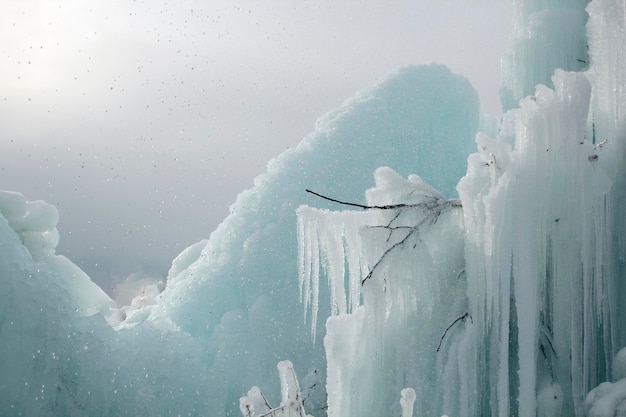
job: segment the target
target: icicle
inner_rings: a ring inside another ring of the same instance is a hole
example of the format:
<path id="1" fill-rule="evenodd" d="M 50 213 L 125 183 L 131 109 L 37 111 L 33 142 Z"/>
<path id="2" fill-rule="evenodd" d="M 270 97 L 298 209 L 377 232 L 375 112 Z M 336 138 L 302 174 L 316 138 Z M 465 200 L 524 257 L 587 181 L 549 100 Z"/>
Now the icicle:
<path id="1" fill-rule="evenodd" d="M 376 188 L 367 191 L 368 204 L 386 207 L 367 210 L 333 212 L 302 207 L 298 210 L 299 221 L 300 245 L 310 242 L 319 250 L 319 272 L 307 262 L 300 262 L 302 282 L 312 279 L 312 286 L 320 273 L 327 275 L 330 288 L 331 316 L 327 321 L 327 333 L 324 339 L 328 364 L 328 416 L 339 417 L 347 415 L 381 415 L 397 401 L 397 393 L 410 382 L 420 390 L 403 391 L 403 416 L 411 416 L 414 401 L 421 411 L 429 414 L 438 413 L 441 408 L 442 379 L 437 374 L 439 354 L 435 346 L 445 329 L 459 317 L 469 317 L 465 303 L 465 281 L 463 272 L 463 242 L 459 201 L 445 199 L 415 175 L 406 180 L 388 168 L 376 170 Z M 459 353 L 457 346 L 469 318 L 455 325 L 446 336 L 446 346 L 440 350 L 442 356 L 450 350 Z M 399 376 L 392 372 L 380 373 L 381 369 L 401 370 Z M 458 401 L 454 401 L 455 411 L 463 412 Z M 315 263 L 315 247 L 310 262 Z M 371 364 L 364 368 L 363 363 Z"/>
<path id="2" fill-rule="evenodd" d="M 315 226 L 310 232 L 310 236 L 311 244 L 310 248 L 311 258 L 311 278 L 312 282 L 311 289 L 312 294 L 311 315 L 312 338 L 315 340 L 316 336 L 318 312 L 319 308 L 319 279 L 320 267 L 319 263 L 320 261 L 318 232 L 317 227 L 317 223 Z"/>

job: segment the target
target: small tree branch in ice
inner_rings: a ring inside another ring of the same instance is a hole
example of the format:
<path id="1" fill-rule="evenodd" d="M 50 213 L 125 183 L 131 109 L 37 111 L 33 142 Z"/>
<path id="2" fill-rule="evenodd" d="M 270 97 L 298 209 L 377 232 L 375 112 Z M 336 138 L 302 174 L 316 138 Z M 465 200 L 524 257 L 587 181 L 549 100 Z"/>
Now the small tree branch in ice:
<path id="1" fill-rule="evenodd" d="M 445 330 L 441 337 L 437 348 L 436 351 L 439 352 L 444 339 L 448 331 L 457 323 L 464 320 L 469 317 L 470 321 L 473 322 L 473 320 L 468 311 L 461 316 L 454 320 Z"/>
<path id="2" fill-rule="evenodd" d="M 365 210 L 375 209 L 384 210 L 390 210 L 397 209 L 398 211 L 394 217 L 386 225 L 374 226 L 369 226 L 373 228 L 385 228 L 389 230 L 387 241 L 389 241 L 394 231 L 399 230 L 407 230 L 408 232 L 402 239 L 388 248 L 370 270 L 366 277 L 361 280 L 361 285 L 371 278 L 376 270 L 390 252 L 403 245 L 419 228 L 423 226 L 428 222 L 435 224 L 443 211 L 449 208 L 458 208 L 462 206 L 460 200 L 449 200 L 433 197 L 424 202 L 413 204 L 399 203 L 401 204 L 377 205 L 366 205 L 348 202 L 329 197 L 313 191 L 309 189 L 305 191 L 325 200 L 344 205 L 361 208 Z M 399 217 L 403 210 L 410 208 L 419 208 L 427 210 L 427 214 L 414 226 L 391 226 L 392 223 Z"/>
<path id="3" fill-rule="evenodd" d="M 380 225 L 378 226 L 368 226 L 368 228 L 376 229 L 377 228 L 383 228 L 389 230 L 389 234 L 386 240 L 388 243 L 391 238 L 393 233 L 393 232 L 399 230 L 403 230 L 410 231 L 409 233 L 413 231 L 414 227 L 410 226 L 394 226 L 394 227 L 387 225 Z"/>
<path id="4" fill-rule="evenodd" d="M 405 203 L 386 205 L 364 205 L 356 203 L 347 202 L 328 197 L 308 189 L 305 189 L 305 191 L 328 201 L 334 202 L 339 204 L 357 207 L 364 209 L 379 209 L 388 210 L 402 208 L 415 207 L 419 207 L 426 203 L 412 204 L 405 204 Z M 456 201 L 460 205 L 460 201 L 456 200 L 447 200 L 450 201 Z"/>
<path id="5" fill-rule="evenodd" d="M 387 249 L 371 269 L 365 278 L 360 282 L 362 287 L 366 281 L 372 277 L 375 271 L 391 251 L 404 244 L 409 238 L 417 229 L 412 227 L 411 229 L 404 238 Z"/>
<path id="6" fill-rule="evenodd" d="M 405 244 L 409 239 L 412 236 L 428 223 L 432 225 L 436 223 L 440 215 L 446 210 L 450 208 L 457 208 L 462 206 L 459 200 L 452 200 L 434 199 L 426 202 L 412 205 L 405 205 L 401 208 L 422 208 L 427 210 L 427 214 L 419 221 L 417 225 L 411 226 L 391 226 L 391 223 L 398 218 L 402 210 L 399 210 L 397 215 L 392 218 L 387 225 L 375 226 L 369 226 L 372 228 L 384 228 L 390 230 L 386 241 L 389 241 L 394 231 L 399 230 L 408 230 L 408 232 L 402 239 L 391 246 L 387 249 L 373 266 L 365 278 L 362 279 L 361 284 L 363 286 L 365 282 L 371 278 L 376 270 L 390 253 L 397 248 Z"/>

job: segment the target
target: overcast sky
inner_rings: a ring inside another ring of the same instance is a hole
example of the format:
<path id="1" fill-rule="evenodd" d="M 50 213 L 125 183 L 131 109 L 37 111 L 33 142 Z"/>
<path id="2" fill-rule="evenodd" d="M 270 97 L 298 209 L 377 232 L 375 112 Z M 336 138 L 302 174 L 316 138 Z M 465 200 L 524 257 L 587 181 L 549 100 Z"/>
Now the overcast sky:
<path id="1" fill-rule="evenodd" d="M 134 272 L 164 276 L 173 257 L 188 245 L 206 237 L 227 214 L 238 193 L 252 186 L 254 177 L 264 171 L 268 160 L 296 144 L 313 129 L 315 119 L 400 66 L 438 62 L 467 77 L 476 88 L 487 111 L 499 116 L 500 61 L 511 29 L 509 1 L 497 0 L 359 0 L 285 1 L 42 0 L 0 0 L 0 189 L 20 191 L 30 200 L 42 199 L 59 207 L 61 242 L 57 251 L 71 258 L 105 288 Z"/>

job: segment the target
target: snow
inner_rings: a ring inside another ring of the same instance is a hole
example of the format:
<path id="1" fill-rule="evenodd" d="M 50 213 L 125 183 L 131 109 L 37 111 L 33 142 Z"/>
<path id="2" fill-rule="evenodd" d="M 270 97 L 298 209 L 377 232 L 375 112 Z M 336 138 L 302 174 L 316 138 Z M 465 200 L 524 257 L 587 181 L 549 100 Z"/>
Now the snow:
<path id="1" fill-rule="evenodd" d="M 210 237 L 185 249 L 173 262 L 165 285 L 146 281 L 128 306 L 119 306 L 68 258 L 57 254 L 59 213 L 54 206 L 8 191 L 0 192 L 0 411 L 9 416 L 157 415 L 276 416 L 332 416 L 438 415 L 461 416 L 626 416 L 626 280 L 626 87 L 626 4 L 623 0 L 521 1 L 515 2 L 515 31 L 504 64 L 503 104 L 508 111 L 496 127 L 481 113 L 476 93 L 465 79 L 436 64 L 403 68 L 321 118 L 300 145 L 271 161 L 265 174 L 231 206 L 231 214 Z"/>

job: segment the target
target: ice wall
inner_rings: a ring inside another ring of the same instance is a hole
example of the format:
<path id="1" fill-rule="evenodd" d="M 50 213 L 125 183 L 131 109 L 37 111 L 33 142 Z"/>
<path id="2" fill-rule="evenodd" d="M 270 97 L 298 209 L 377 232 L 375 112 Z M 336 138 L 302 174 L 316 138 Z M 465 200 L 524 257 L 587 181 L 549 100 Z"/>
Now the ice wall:
<path id="1" fill-rule="evenodd" d="M 2 192 L 0 197 L 0 277 L 2 284 L 0 297 L 0 414 L 7 417 L 18 416 L 38 417 L 79 416 L 196 415 L 207 412 L 212 404 L 205 394 L 206 365 L 197 361 L 199 345 L 187 335 L 146 324 L 127 330 L 114 330 L 101 314 L 86 315 L 85 300 L 99 300 L 103 298 L 99 288 L 72 280 L 78 267 L 48 263 L 57 239 L 49 239 L 55 224 L 56 210 L 42 202 L 29 202 L 20 194 Z"/>
<path id="2" fill-rule="evenodd" d="M 519 100 L 534 93 L 535 85 L 542 84 L 553 88 L 551 77 L 556 69 L 579 71 L 586 69 L 589 64 L 585 26 L 587 15 L 585 8 L 588 0 L 536 0 L 532 1 L 513 1 L 514 25 L 509 47 L 503 59 L 502 69 L 504 82 L 500 93 L 503 110 L 517 108 Z"/>
<path id="3" fill-rule="evenodd" d="M 165 291 L 154 299 L 156 304 L 133 309 L 115 330 L 103 318 L 114 307 L 76 266 L 54 254 L 56 211 L 43 203 L 29 202 L 18 194 L 0 193 L 0 280 L 0 410 L 9 416 L 234 415 L 253 408 L 274 413 L 323 415 L 326 397 L 321 380 L 327 381 L 330 416 L 436 415 L 473 416 L 613 415 L 624 408 L 623 358 L 611 359 L 626 342 L 625 312 L 626 276 L 625 70 L 625 0 L 593 0 L 584 15 L 584 2 L 518 2 L 515 39 L 506 66 L 505 106 L 510 107 L 495 138 L 480 133 L 473 142 L 479 121 L 477 97 L 468 82 L 439 65 L 405 68 L 319 120 L 314 132 L 301 145 L 269 163 L 268 173 L 256 179 L 254 188 L 241 194 L 225 222 L 206 240 L 186 249 L 173 263 Z M 375 171 L 375 187 L 367 192 L 365 212 L 329 212 L 338 206 L 303 192 L 306 188 L 347 201 L 362 202 L 362 191 L 371 186 L 371 173 Z M 251 386 L 259 385 L 278 409 L 264 403 Z M 281 362 L 281 384 L 274 374 L 274 364 Z M 303 322 L 301 300 L 311 309 Z M 465 174 L 458 186 L 460 201 L 452 200 L 457 182 Z M 297 390 L 294 369 L 303 377 Z M 304 203 L 318 207 L 297 209 Z M 248 391 L 248 403 L 239 400 Z"/>
<path id="4" fill-rule="evenodd" d="M 321 337 L 312 341 L 310 324 L 303 321 L 297 277 L 296 208 L 306 201 L 326 204 L 305 192 L 306 187 L 354 201 L 362 201 L 361 192 L 372 184 L 371 173 L 380 165 L 391 165 L 404 176 L 419 167 L 425 178 L 448 195 L 455 195 L 454 187 L 465 171 L 467 153 L 471 151 L 480 118 L 477 95 L 467 80 L 435 64 L 401 69 L 319 120 L 313 133 L 297 147 L 269 163 L 268 173 L 256 179 L 254 188 L 241 194 L 224 223 L 205 241 L 188 248 L 173 262 L 165 291 L 158 296 L 155 304 L 126 310 L 127 318 L 113 330 L 98 313 L 90 317 L 94 303 L 86 302 L 84 316 L 80 294 L 98 299 L 98 288 L 82 289 L 71 277 L 87 278 L 73 263 L 54 269 L 56 235 L 48 232 L 54 228 L 56 211 L 24 221 L 26 229 L 18 229 L 15 218 L 23 216 L 27 207 L 52 207 L 27 202 L 23 196 L 10 195 L 0 222 L 2 285 L 9 290 L 0 293 L 0 365 L 0 410 L 17 410 L 12 415 L 45 416 L 124 415 L 239 415 L 239 399 L 253 385 L 260 385 L 271 401 L 280 397 L 280 383 L 265 383 L 276 379 L 274 365 L 289 358 L 301 376 L 302 401 L 308 413 L 323 416 L 326 398 L 324 384 L 326 365 Z M 30 241 L 23 231 L 45 220 Z M 319 311 L 324 318 L 330 314 L 330 306 L 326 302 Z M 321 284 L 320 297 L 329 297 L 329 287 Z M 323 334 L 324 321 L 316 329 Z"/>
<path id="5" fill-rule="evenodd" d="M 445 327 L 466 313 L 462 222 L 461 208 L 458 200 L 447 200 L 415 175 L 406 180 L 389 168 L 380 168 L 375 173 L 376 187 L 367 191 L 367 204 L 373 207 L 363 212 L 356 211 L 333 212 L 302 207 L 298 211 L 301 248 L 301 281 L 304 300 L 312 299 L 313 311 L 317 302 L 316 291 L 322 278 L 329 276 L 334 316 L 328 319 L 326 335 L 324 340 L 328 365 L 328 399 L 330 416 L 360 416 L 396 415 L 400 410 L 397 399 L 401 392 L 412 392 L 410 404 L 416 403 L 420 415 L 440 415 L 444 400 L 440 393 L 448 390 L 445 376 L 451 369 L 441 372 L 438 345 Z M 460 335 L 455 327 L 445 342 Z"/>
<path id="6" fill-rule="evenodd" d="M 499 137 L 494 140 L 479 135 L 480 153 L 470 156 L 468 174 L 458 185 L 464 210 L 467 239 L 466 254 L 470 311 L 474 312 L 476 328 L 471 336 L 475 358 L 469 364 L 481 364 L 474 369 L 468 368 L 491 394 L 474 405 L 481 414 L 500 415 L 507 413 L 531 416 L 541 404 L 536 401 L 538 391 L 556 385 L 565 392 L 563 409 L 564 415 L 581 415 L 581 398 L 594 386 L 608 376 L 607 366 L 617 349 L 618 324 L 616 290 L 618 280 L 612 265 L 614 257 L 612 234 L 614 228 L 610 204 L 614 176 L 611 168 L 615 163 L 615 147 L 594 145 L 587 135 L 590 85 L 584 74 L 557 72 L 553 79 L 556 91 L 540 86 L 534 96 L 524 99 L 520 108 L 508 114 Z"/>
<path id="7" fill-rule="evenodd" d="M 443 218 L 436 225 L 422 221 L 424 213 L 405 206 L 393 210 L 372 208 L 373 213 L 333 212 L 299 208 L 301 267 L 305 306 L 311 301 L 314 315 L 320 276 L 328 276 L 334 315 L 328 319 L 325 341 L 328 363 L 329 416 L 377 416 L 389 413 L 402 386 L 413 387 L 416 393 L 415 409 L 427 415 L 484 416 L 612 416 L 626 408 L 624 382 L 597 384 L 611 380 L 611 364 L 617 351 L 626 344 L 623 300 L 626 295 L 624 277 L 626 222 L 624 82 L 625 1 L 595 1 L 589 5 L 589 25 L 583 2 L 517 2 L 517 28 L 505 66 L 504 105 L 512 108 L 503 118 L 498 136 L 477 135 L 478 152 L 469 156 L 467 174 L 458 185 L 463 219 Z M 384 205 L 411 202 L 417 191 L 402 194 L 390 183 L 402 184 L 394 175 L 377 173 L 377 194 Z M 450 233 L 429 232 L 448 226 Z M 419 231 L 420 238 L 412 242 L 412 231 Z M 568 72 L 557 68 L 583 70 L 587 72 Z M 410 188 L 411 178 L 401 188 Z"/>
<path id="8" fill-rule="evenodd" d="M 567 43 L 557 51 L 540 46 L 535 47 L 535 53 L 551 59 L 550 54 L 569 53 L 571 59 L 563 61 L 562 67 L 572 69 L 573 57 L 581 64 L 590 63 L 589 71 L 578 75 L 559 73 L 551 80 L 557 94 L 539 86 L 534 96 L 523 100 L 519 108 L 505 117 L 499 139 L 494 142 L 483 142 L 486 150 L 495 144 L 512 144 L 512 150 L 505 159 L 515 165 L 525 158 L 524 167 L 534 166 L 541 173 L 527 197 L 532 198 L 551 182 L 553 188 L 539 199 L 542 205 L 512 216 L 516 221 L 491 222 L 493 237 L 484 236 L 488 257 L 484 260 L 487 282 L 478 281 L 477 290 L 498 283 L 496 287 L 512 294 L 509 310 L 510 325 L 493 326 L 493 318 L 488 319 L 482 335 L 500 338 L 500 362 L 489 365 L 501 370 L 498 386 L 494 388 L 500 399 L 499 412 L 518 409 L 514 399 L 519 398 L 519 415 L 532 415 L 534 395 L 546 386 L 558 384 L 564 392 L 563 415 L 582 415 L 581 398 L 595 385 L 609 378 L 611 358 L 625 342 L 624 333 L 622 300 L 625 293 L 623 280 L 624 190 L 624 47 L 624 1 L 593 1 L 588 6 L 589 22 L 586 28 L 590 60 L 577 58 L 583 51 Z M 498 172 L 491 193 L 495 197 L 497 188 L 511 196 L 497 198 L 498 203 L 485 195 L 479 199 L 486 213 L 496 213 L 498 205 L 514 214 L 523 202 L 503 203 L 515 199 L 515 186 L 533 174 L 528 167 L 524 174 L 515 176 L 510 184 L 503 172 Z M 527 60 L 515 82 L 536 70 L 533 82 L 540 83 L 545 57 Z M 515 266 L 499 278 L 494 279 L 507 263 L 493 260 L 493 253 L 503 253 Z M 527 230 L 517 230 L 525 217 L 540 229 L 533 238 Z M 502 232 L 508 227 L 516 240 L 508 254 Z M 560 211 L 574 217 L 575 226 L 564 228 Z M 505 149 L 492 150 L 481 159 L 486 160 L 493 155 L 499 161 Z M 493 307 L 488 298 L 479 302 L 487 316 Z M 566 33 L 570 22 L 552 26 L 558 32 Z M 482 213 L 473 218 L 489 224 L 489 216 Z M 561 148 L 556 159 L 551 154 L 555 144 Z M 515 50 L 526 46 L 514 43 L 512 56 L 519 53 Z M 505 315 L 507 306 L 500 301 L 499 307 Z M 476 173 L 469 163 L 468 177 Z M 552 225 L 547 219 L 555 208 Z M 516 381 L 515 367 L 520 370 Z M 511 277 L 507 288 L 507 274 Z"/>
<path id="9" fill-rule="evenodd" d="M 42 201 L 27 201 L 23 195 L 16 192 L 0 191 L 0 214 L 7 220 L 8 224 L 18 236 L 34 260 L 43 263 L 65 280 L 74 302 L 80 315 L 89 316 L 99 313 L 108 319 L 111 324 L 117 324 L 120 320 L 115 302 L 79 268 L 65 257 L 55 253 L 59 240 L 59 234 L 56 228 L 59 218 L 57 208 Z"/>
<path id="10" fill-rule="evenodd" d="M 317 122 L 316 130 L 295 149 L 286 152 L 268 165 L 268 173 L 256 179 L 254 188 L 241 194 L 231 209 L 232 213 L 212 235 L 196 261 L 170 278 L 158 304 L 153 310 L 150 320 L 168 316 L 184 331 L 201 341 L 206 348 L 203 360 L 209 363 L 210 395 L 229 412 L 251 385 L 258 385 L 274 377 L 273 364 L 288 358 L 304 378 L 310 372 L 325 373 L 326 365 L 321 337 L 313 343 L 309 325 L 304 323 L 299 300 L 295 209 L 304 202 L 314 202 L 323 207 L 327 203 L 305 192 L 307 188 L 353 201 L 362 201 L 361 191 L 372 184 L 371 174 L 378 166 L 392 164 L 397 171 L 405 175 L 418 168 L 446 194 L 454 194 L 454 186 L 465 171 L 466 158 L 478 126 L 479 108 L 476 93 L 467 81 L 439 64 L 402 69 L 373 88 L 363 92 Z M 262 389 L 270 397 L 277 398 L 276 383 Z M 324 400 L 324 385 L 318 384 L 312 396 Z M 316 415 L 324 404 L 306 405 L 309 413 Z M 330 313 L 330 306 L 321 303 L 320 316 L 327 317 Z M 323 300 L 329 296 L 329 287 L 322 284 L 319 290 Z M 324 320 L 316 329 L 323 335 Z"/>

